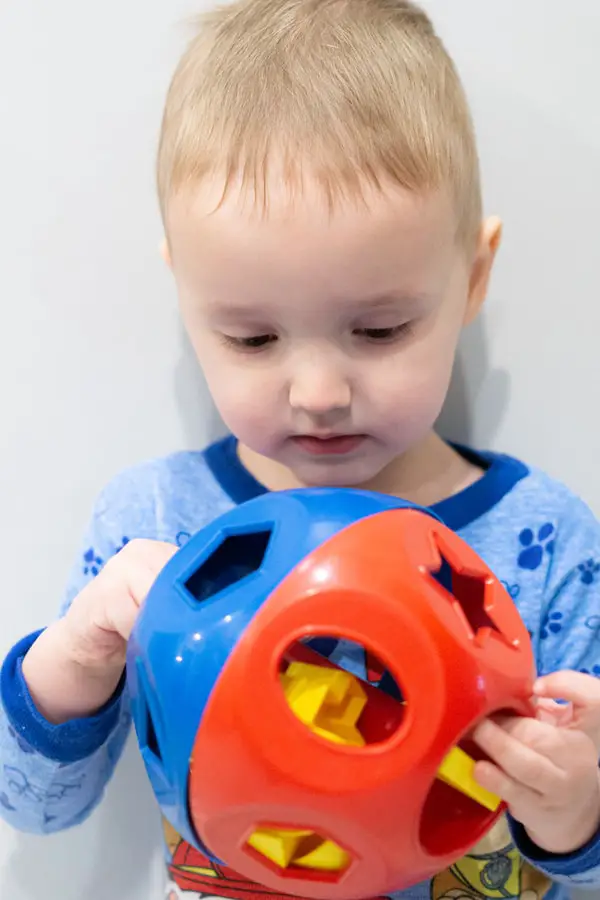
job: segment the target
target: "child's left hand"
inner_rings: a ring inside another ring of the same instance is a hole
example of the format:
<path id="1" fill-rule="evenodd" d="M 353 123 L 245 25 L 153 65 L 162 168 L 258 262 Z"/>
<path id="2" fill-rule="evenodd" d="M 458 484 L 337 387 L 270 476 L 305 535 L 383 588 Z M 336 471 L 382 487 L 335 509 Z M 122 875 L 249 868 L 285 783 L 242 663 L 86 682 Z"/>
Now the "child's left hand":
<path id="1" fill-rule="evenodd" d="M 499 796 L 506 802 L 513 817 L 523 825 L 532 841 L 545 852 L 560 855 L 572 853 L 582 848 L 596 833 L 600 825 L 600 780 L 596 742 L 599 732 L 598 723 L 600 712 L 600 683 L 591 677 L 568 672 L 563 672 L 540 680 L 536 686 L 536 694 L 545 698 L 537 718 L 497 717 L 483 721 L 472 736 L 491 761 L 477 763 L 474 776 L 482 786 Z M 569 701 L 568 722 L 563 707 L 560 714 L 548 701 L 555 698 Z"/>

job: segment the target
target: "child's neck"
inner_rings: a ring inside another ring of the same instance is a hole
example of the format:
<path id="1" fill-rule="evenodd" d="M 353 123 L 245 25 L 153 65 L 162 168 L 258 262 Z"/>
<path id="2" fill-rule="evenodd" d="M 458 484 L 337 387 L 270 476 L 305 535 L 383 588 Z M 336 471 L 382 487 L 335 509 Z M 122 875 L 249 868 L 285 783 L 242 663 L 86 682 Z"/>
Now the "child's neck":
<path id="1" fill-rule="evenodd" d="M 431 506 L 460 492 L 478 480 L 483 473 L 481 469 L 461 456 L 435 433 L 431 432 L 424 441 L 393 461 L 373 479 L 356 487 L 400 497 L 423 506 Z M 240 460 L 255 478 L 269 489 L 274 491 L 304 487 L 289 469 L 256 453 L 240 443 L 238 450 Z"/>

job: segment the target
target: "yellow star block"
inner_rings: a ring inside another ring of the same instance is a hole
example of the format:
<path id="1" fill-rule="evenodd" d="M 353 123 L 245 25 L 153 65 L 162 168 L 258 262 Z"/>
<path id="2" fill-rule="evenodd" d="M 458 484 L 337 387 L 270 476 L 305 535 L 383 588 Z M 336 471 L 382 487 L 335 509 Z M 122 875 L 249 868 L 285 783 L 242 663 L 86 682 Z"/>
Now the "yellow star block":
<path id="1" fill-rule="evenodd" d="M 282 684 L 288 704 L 296 716 L 315 733 L 335 743 L 363 747 L 365 742 L 357 727 L 357 723 L 368 699 L 357 679 L 350 674 L 340 669 L 322 667 L 303 663 L 293 662 L 281 677 Z"/>

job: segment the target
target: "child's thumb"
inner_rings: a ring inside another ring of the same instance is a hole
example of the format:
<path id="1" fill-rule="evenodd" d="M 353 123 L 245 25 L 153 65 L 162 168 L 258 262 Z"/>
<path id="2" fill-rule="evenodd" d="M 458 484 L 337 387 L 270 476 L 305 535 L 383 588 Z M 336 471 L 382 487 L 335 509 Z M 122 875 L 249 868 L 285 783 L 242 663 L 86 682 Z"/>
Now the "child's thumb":
<path id="1" fill-rule="evenodd" d="M 536 710 L 536 717 L 539 721 L 559 727 L 567 727 L 573 720 L 574 711 L 571 703 L 566 704 L 562 704 L 550 699 L 541 698 L 536 700 L 535 706 Z"/>

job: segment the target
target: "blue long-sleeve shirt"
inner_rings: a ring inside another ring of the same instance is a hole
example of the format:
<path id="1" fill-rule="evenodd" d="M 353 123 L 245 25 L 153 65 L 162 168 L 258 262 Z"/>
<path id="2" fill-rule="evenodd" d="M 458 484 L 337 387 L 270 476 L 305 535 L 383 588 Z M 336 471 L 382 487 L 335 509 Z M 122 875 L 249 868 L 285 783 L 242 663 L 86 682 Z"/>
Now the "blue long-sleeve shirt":
<path id="1" fill-rule="evenodd" d="M 465 539 L 501 579 L 519 609 L 532 638 L 539 674 L 570 668 L 600 676 L 600 524 L 581 500 L 544 474 L 502 454 L 478 454 L 462 449 L 463 453 L 486 471 L 476 484 L 433 507 L 442 520 Z M 123 748 L 131 723 L 127 692 L 123 686 L 96 716 L 55 726 L 44 720 L 33 704 L 20 670 L 23 658 L 37 634 L 18 642 L 5 660 L 0 677 L 0 814 L 18 829 L 39 833 L 55 832 L 82 822 L 100 801 Z M 201 452 L 184 452 L 140 465 L 118 476 L 99 496 L 68 585 L 62 611 L 115 553 L 133 538 L 155 539 L 182 545 L 191 535 L 223 512 L 265 490 L 239 463 L 234 439 L 228 438 Z M 566 897 L 566 885 L 600 885 L 600 833 L 585 847 L 570 856 L 554 857 L 533 846 L 519 824 L 501 822 L 475 851 L 427 884 L 418 885 L 397 895 L 412 900 L 449 900 L 453 898 Z M 273 896 L 205 859 L 165 825 L 170 898 L 216 896 L 240 900 L 248 894 Z M 365 678 L 365 660 L 340 641 L 333 654 L 337 662 Z"/>

